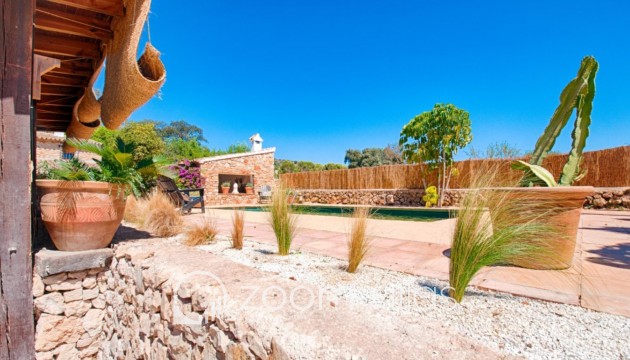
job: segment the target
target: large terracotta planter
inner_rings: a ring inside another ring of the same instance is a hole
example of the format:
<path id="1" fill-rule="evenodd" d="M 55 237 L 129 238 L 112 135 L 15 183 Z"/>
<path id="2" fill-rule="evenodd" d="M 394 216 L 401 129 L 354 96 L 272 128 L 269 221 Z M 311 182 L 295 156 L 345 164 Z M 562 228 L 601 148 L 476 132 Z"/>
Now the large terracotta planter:
<path id="1" fill-rule="evenodd" d="M 81 181 L 37 180 L 36 183 L 39 195 L 42 220 L 57 249 L 64 251 L 77 251 L 104 248 L 109 245 L 123 218 L 126 202 L 124 191 L 124 185 L 112 184 L 103 182 Z"/>
<path id="2" fill-rule="evenodd" d="M 513 265 L 531 269 L 566 269 L 572 265 L 581 213 L 585 198 L 593 193 L 594 189 L 592 186 L 569 186 L 565 187 L 501 188 L 495 191 L 509 191 L 509 196 L 532 204 L 532 207 L 540 206 L 542 212 L 553 208 L 553 214 L 547 218 L 548 224 L 557 228 L 560 236 L 551 236 L 544 241 L 544 249 L 540 255 L 514 261 Z"/>

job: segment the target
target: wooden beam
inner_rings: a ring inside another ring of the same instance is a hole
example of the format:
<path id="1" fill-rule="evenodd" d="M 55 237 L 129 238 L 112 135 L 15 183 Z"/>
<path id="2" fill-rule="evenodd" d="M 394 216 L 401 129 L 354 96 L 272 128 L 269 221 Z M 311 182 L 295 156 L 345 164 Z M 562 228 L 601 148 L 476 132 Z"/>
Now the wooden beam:
<path id="1" fill-rule="evenodd" d="M 35 100 L 39 100 L 41 97 L 41 77 L 48 72 L 55 68 L 59 68 L 61 63 L 59 59 L 57 59 L 35 54 L 33 60 L 33 70 L 32 93 L 32 98 Z"/>
<path id="2" fill-rule="evenodd" d="M 34 51 L 38 54 L 54 56 L 57 55 L 81 58 L 96 59 L 100 59 L 102 55 L 99 44 L 88 41 L 83 41 L 78 38 L 72 38 L 64 36 L 56 36 L 49 33 L 44 33 L 37 31 L 34 36 Z"/>
<path id="3" fill-rule="evenodd" d="M 37 103 L 36 108 L 39 112 L 39 110 L 50 113 L 63 113 L 61 114 L 71 113 L 72 109 L 72 105 L 60 106 L 51 105 L 47 104 L 43 104 Z"/>
<path id="4" fill-rule="evenodd" d="M 46 84 L 41 84 L 41 95 L 49 95 L 80 96 L 83 92 L 83 88 L 77 88 L 62 86 L 58 86 Z"/>
<path id="5" fill-rule="evenodd" d="M 92 18 L 85 17 L 50 9 L 45 9 L 37 7 L 35 17 L 35 28 L 48 31 L 79 36 L 106 41 L 112 38 L 113 33 L 107 25 L 103 26 Z"/>
<path id="6" fill-rule="evenodd" d="M 82 88 L 86 87 L 88 83 L 88 79 L 84 78 L 68 76 L 52 74 L 48 74 L 43 76 L 41 80 L 41 84 L 46 84 L 60 86 L 74 87 L 78 87 Z"/>
<path id="7" fill-rule="evenodd" d="M 32 282 L 31 247 L 32 231 L 31 222 L 32 182 L 32 151 L 31 86 L 33 65 L 32 50 L 32 37 L 34 1 L 0 0 L 0 157 L 0 342 L 0 359 L 35 359 Z"/>
<path id="8" fill-rule="evenodd" d="M 50 72 L 52 74 L 60 74 L 90 78 L 93 73 L 93 69 L 92 64 L 82 61 L 64 61 L 61 63 L 61 67 Z"/>
<path id="9" fill-rule="evenodd" d="M 42 121 L 52 120 L 53 121 L 70 121 L 72 117 L 71 113 L 63 114 L 57 114 L 42 112 L 38 111 L 37 114 L 37 118 L 36 118 L 38 123 Z"/>
<path id="10" fill-rule="evenodd" d="M 37 106 L 45 105 L 48 106 L 53 106 L 72 107 L 78 101 L 79 97 L 78 95 L 49 95 L 43 94 L 40 101 L 37 102 Z"/>
<path id="11" fill-rule="evenodd" d="M 65 5 L 94 12 L 112 16 L 122 16 L 124 13 L 123 1 L 119 0 L 48 0 L 49 2 L 54 3 Z"/>
<path id="12" fill-rule="evenodd" d="M 36 126 L 36 128 L 37 131 L 56 131 L 65 132 L 68 126 L 69 125 L 65 125 L 51 126 L 45 125 L 39 126 L 40 125 Z"/>

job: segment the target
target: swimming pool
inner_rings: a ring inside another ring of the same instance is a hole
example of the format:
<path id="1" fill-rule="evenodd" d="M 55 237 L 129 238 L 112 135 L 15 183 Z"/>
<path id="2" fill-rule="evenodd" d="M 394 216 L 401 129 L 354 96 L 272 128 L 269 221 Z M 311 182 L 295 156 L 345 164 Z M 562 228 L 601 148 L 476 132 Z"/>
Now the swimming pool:
<path id="1" fill-rule="evenodd" d="M 371 217 L 374 219 L 397 220 L 416 221 L 427 222 L 448 219 L 454 210 L 427 208 L 402 208 L 380 207 L 371 207 Z M 351 206 L 329 206 L 307 205 L 293 205 L 292 208 L 295 213 L 313 215 L 336 216 L 351 216 L 355 207 Z M 240 207 L 246 211 L 260 212 L 267 211 L 267 207 L 261 206 L 245 206 L 247 207 Z"/>

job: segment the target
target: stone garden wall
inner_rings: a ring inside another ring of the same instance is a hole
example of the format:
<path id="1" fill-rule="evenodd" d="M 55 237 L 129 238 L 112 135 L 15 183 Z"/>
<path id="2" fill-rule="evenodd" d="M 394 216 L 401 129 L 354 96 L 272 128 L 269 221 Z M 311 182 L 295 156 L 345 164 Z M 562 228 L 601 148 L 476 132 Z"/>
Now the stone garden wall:
<path id="1" fill-rule="evenodd" d="M 422 199 L 424 193 L 424 189 L 393 190 L 386 189 L 381 190 L 296 190 L 298 202 L 309 204 L 357 204 L 379 206 L 424 206 Z M 620 187 L 618 188 L 595 188 L 595 193 L 587 198 L 584 205 L 585 208 L 602 209 L 630 209 L 630 187 Z M 452 189 L 447 191 L 444 201 L 444 206 L 457 206 L 466 189 Z"/>

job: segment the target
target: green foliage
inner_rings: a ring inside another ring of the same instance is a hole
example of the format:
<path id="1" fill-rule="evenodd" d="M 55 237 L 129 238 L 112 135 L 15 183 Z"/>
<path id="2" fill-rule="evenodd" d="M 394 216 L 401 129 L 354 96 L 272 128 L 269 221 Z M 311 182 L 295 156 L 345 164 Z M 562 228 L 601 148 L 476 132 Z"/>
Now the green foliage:
<path id="1" fill-rule="evenodd" d="M 138 198 L 147 188 L 145 179 L 160 174 L 167 176 L 173 176 L 163 168 L 165 161 L 159 157 L 143 159 L 139 161 L 134 160 L 135 145 L 124 142 L 121 138 L 117 138 L 115 146 L 104 146 L 85 141 L 74 139 L 67 140 L 70 145 L 80 150 L 99 155 L 101 159 L 95 159 L 98 168 L 89 167 L 77 159 L 69 161 L 61 161 L 56 169 L 51 172 L 51 177 L 63 180 L 85 180 L 100 181 L 126 185 Z"/>
<path id="2" fill-rule="evenodd" d="M 436 205 L 438 201 L 439 198 L 438 193 L 436 186 L 429 186 L 426 190 L 424 195 L 423 195 L 422 199 L 425 203 L 425 207 L 431 207 Z"/>
<path id="3" fill-rule="evenodd" d="M 290 213 L 290 208 L 289 201 L 290 191 L 281 185 L 272 193 L 271 204 L 269 210 L 269 222 L 274 232 L 277 239 L 278 251 L 280 255 L 289 255 L 291 244 L 296 231 L 296 217 Z"/>
<path id="4" fill-rule="evenodd" d="M 146 158 L 156 156 L 164 153 L 166 149 L 166 144 L 156 129 L 157 123 L 151 120 L 144 120 L 142 121 L 128 121 L 118 130 L 109 130 L 102 126 L 97 129 L 93 135 L 92 139 L 99 142 L 106 148 L 112 148 L 116 146 L 117 138 L 121 138 L 126 143 L 131 143 L 135 144 L 134 148 L 133 157 L 136 162 Z"/>
<path id="5" fill-rule="evenodd" d="M 595 79 L 598 68 L 598 62 L 591 56 L 585 56 L 582 61 L 577 75 L 563 90 L 560 96 L 560 102 L 545 130 L 537 142 L 530 161 L 532 165 L 541 166 L 542 162 L 554 145 L 557 138 L 568 122 L 575 108 L 576 116 L 572 136 L 572 145 L 567 162 L 563 168 L 558 184 L 562 186 L 569 186 L 584 176 L 580 171 L 583 150 L 588 136 L 591 119 L 592 105 L 595 94 Z M 522 185 L 531 186 L 532 182 L 528 180 L 537 174 L 527 169 Z"/>
<path id="6" fill-rule="evenodd" d="M 437 103 L 431 111 L 424 112 L 416 116 L 407 124 L 403 128 L 400 135 L 399 144 L 402 149 L 402 158 L 408 162 L 421 162 L 427 165 L 429 169 L 438 171 L 438 182 L 440 197 L 439 203 L 441 207 L 443 193 L 448 186 L 451 174 L 450 168 L 454 161 L 454 156 L 472 140 L 471 125 L 468 112 L 458 108 L 451 104 L 441 104 Z"/>
<path id="7" fill-rule="evenodd" d="M 347 149 L 344 161 L 348 166 L 348 168 L 354 168 L 378 166 L 384 165 L 399 164 L 403 163 L 402 155 L 398 146 L 390 145 L 384 148 L 366 148 L 362 150 L 352 149 Z"/>
<path id="8" fill-rule="evenodd" d="M 184 159 L 195 159 L 207 157 L 211 156 L 211 150 L 201 144 L 198 140 L 194 139 L 187 140 L 179 138 L 169 139 L 166 143 L 166 152 L 173 161 L 176 161 Z"/>
<path id="9" fill-rule="evenodd" d="M 558 186 L 553 176 L 549 171 L 542 167 L 537 165 L 533 165 L 521 160 L 517 160 L 511 163 L 512 169 L 518 170 L 525 171 L 525 175 L 521 180 L 521 184 L 527 186 L 542 186 L 551 187 Z"/>
<path id="10" fill-rule="evenodd" d="M 291 160 L 275 159 L 274 162 L 275 168 L 278 174 L 293 173 L 297 172 L 318 171 L 328 170 L 345 169 L 344 165 L 332 163 L 328 163 L 324 165 L 307 161 L 295 161 Z"/>
<path id="11" fill-rule="evenodd" d="M 472 159 L 513 159 L 518 157 L 522 155 L 522 151 L 519 149 L 510 145 L 510 144 L 504 141 L 500 143 L 496 142 L 489 145 L 488 146 L 485 151 L 479 151 L 472 147 L 467 151 L 467 155 Z"/>
<path id="12" fill-rule="evenodd" d="M 199 127 L 195 125 L 189 123 L 183 120 L 179 120 L 177 121 L 173 121 L 168 124 L 164 124 L 160 123 L 156 129 L 160 137 L 162 137 L 165 141 L 169 140 L 173 140 L 177 139 L 186 141 L 207 142 L 203 135 L 203 130 Z"/>

